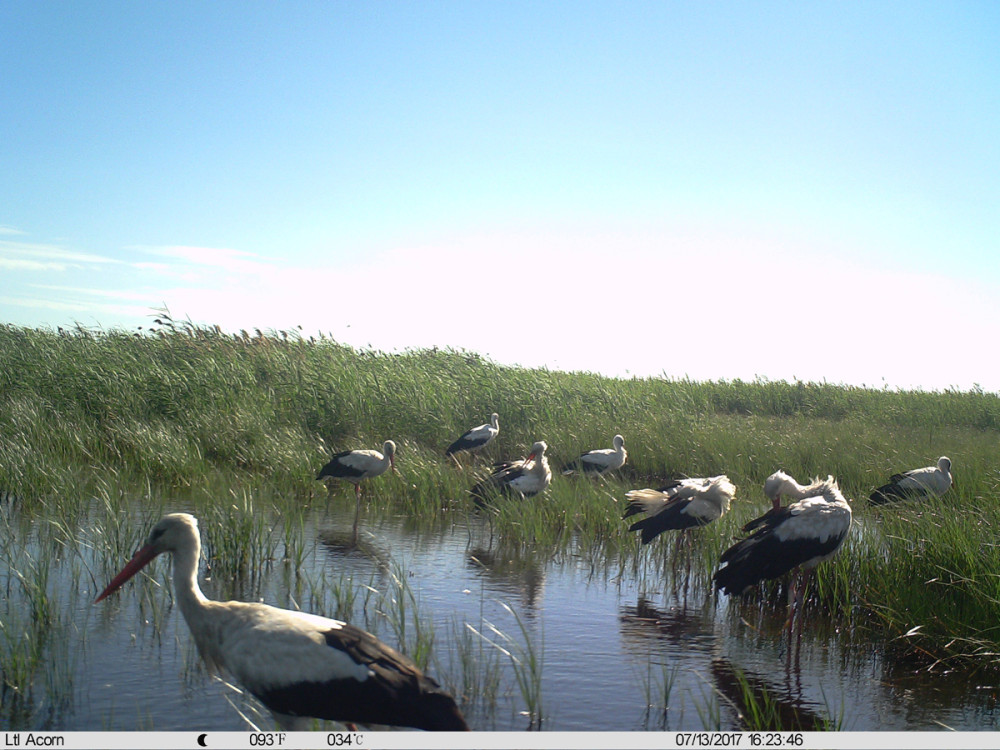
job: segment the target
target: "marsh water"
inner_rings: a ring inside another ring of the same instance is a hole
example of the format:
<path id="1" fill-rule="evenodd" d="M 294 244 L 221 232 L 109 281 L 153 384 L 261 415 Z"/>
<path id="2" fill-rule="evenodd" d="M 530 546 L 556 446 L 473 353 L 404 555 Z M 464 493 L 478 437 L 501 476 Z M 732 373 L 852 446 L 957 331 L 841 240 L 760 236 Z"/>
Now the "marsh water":
<path id="1" fill-rule="evenodd" d="M 762 696 L 788 727 L 812 728 L 816 720 L 844 730 L 1000 729 L 996 685 L 962 673 L 931 672 L 888 659 L 871 632 L 839 631 L 821 608 L 807 608 L 800 640 L 786 636 L 782 602 L 734 601 L 711 594 L 709 583 L 688 564 L 689 549 L 667 535 L 633 555 L 618 557 L 594 553 L 590 545 L 572 545 L 554 552 L 498 539 L 486 514 L 454 511 L 422 525 L 366 502 L 357 540 L 351 534 L 354 506 L 349 490 L 296 516 L 302 543 L 293 562 L 283 544 L 282 518 L 271 510 L 262 523 L 275 537 L 267 560 L 224 569 L 202 565 L 203 589 L 211 598 L 256 600 L 347 619 L 410 653 L 429 653 L 425 670 L 462 699 L 466 718 L 476 730 L 627 730 L 738 729 L 746 693 Z M 125 558 L 109 561 L 99 546 L 107 539 L 88 533 L 88 517 L 76 519 L 77 528 L 54 533 L 42 510 L 24 516 L 15 500 L 2 507 L 5 538 L 0 563 L 6 659 L 18 653 L 18 639 L 33 636 L 38 643 L 30 689 L 4 690 L 0 721 L 12 729 L 91 730 L 220 730 L 273 729 L 273 721 L 254 699 L 205 672 L 169 590 L 170 562 L 162 558 L 105 602 L 92 602 Z M 119 542 L 128 556 L 163 510 L 188 510 L 183 501 L 159 500 L 154 511 L 137 498 L 119 527 L 133 536 Z M 30 577 L 40 578 L 43 604 L 26 593 Z M 42 635 L 33 624 L 43 606 L 51 619 Z"/>

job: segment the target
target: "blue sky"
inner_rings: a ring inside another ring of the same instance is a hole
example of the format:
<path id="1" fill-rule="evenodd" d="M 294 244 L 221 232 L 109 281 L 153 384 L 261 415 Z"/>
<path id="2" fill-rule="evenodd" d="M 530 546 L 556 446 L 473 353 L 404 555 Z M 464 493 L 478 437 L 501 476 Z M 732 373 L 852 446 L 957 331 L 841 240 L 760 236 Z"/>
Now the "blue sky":
<path id="1" fill-rule="evenodd" d="M 153 308 L 226 328 L 321 330 L 348 344 L 386 349 L 447 345 L 481 352 L 500 362 L 607 373 L 719 379 L 766 377 L 899 387 L 1000 389 L 995 343 L 1000 311 L 1000 9 L 997 3 L 624 3 L 229 3 L 6 2 L 0 10 L 0 321 L 30 326 L 85 325 L 132 328 L 150 323 Z"/>

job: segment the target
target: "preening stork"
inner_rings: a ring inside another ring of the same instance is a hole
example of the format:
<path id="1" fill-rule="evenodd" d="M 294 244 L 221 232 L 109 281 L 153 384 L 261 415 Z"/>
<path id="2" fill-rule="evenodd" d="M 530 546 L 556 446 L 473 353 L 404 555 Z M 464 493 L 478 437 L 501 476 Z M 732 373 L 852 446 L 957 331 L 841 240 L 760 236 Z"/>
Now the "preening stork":
<path id="1" fill-rule="evenodd" d="M 551 482 L 551 471 L 545 453 L 547 445 L 543 440 L 534 443 L 528 456 L 523 459 L 497 464 L 492 474 L 474 486 L 471 492 L 478 500 L 485 500 L 491 491 L 501 491 L 511 493 L 518 493 L 526 497 L 537 495 L 545 490 Z"/>
<path id="2" fill-rule="evenodd" d="M 764 489 L 765 497 L 772 502 L 772 507 L 763 515 L 750 521 L 742 527 L 742 531 L 746 533 L 756 529 L 774 515 L 782 510 L 781 500 L 783 496 L 789 496 L 797 500 L 813 495 L 826 480 L 815 479 L 808 485 L 801 485 L 790 475 L 782 470 L 777 470 L 765 480 Z"/>
<path id="3" fill-rule="evenodd" d="M 953 479 L 951 473 L 951 462 L 948 457 L 943 456 L 938 459 L 936 466 L 930 466 L 892 475 L 888 483 L 875 490 L 869 498 L 871 505 L 880 505 L 906 498 L 925 499 L 940 496 L 953 487 Z"/>
<path id="4" fill-rule="evenodd" d="M 787 495 L 797 499 L 791 505 L 771 509 L 763 516 L 750 522 L 745 529 L 754 531 L 750 536 L 736 543 L 723 553 L 720 562 L 723 566 L 714 575 L 716 588 L 728 594 L 738 594 L 763 580 L 777 578 L 794 569 L 809 571 L 838 552 L 847 536 L 853 520 L 849 501 L 843 496 L 833 476 L 803 486 L 783 472 L 777 472 L 764 483 L 774 502 L 780 502 L 780 496 Z M 789 617 L 786 625 L 790 628 L 795 606 L 801 602 L 802 590 L 794 580 L 789 591 Z"/>
<path id="5" fill-rule="evenodd" d="M 588 475 L 602 476 L 620 468 L 625 464 L 627 457 L 627 452 L 624 447 L 625 442 L 622 435 L 618 434 L 613 437 L 613 448 L 592 450 L 582 454 L 576 459 L 562 467 L 562 474 L 569 475 L 579 470 Z"/>
<path id="6" fill-rule="evenodd" d="M 669 530 L 681 530 L 705 525 L 718 519 L 728 511 L 735 494 L 735 487 L 726 475 L 705 478 L 689 478 L 676 480 L 656 490 L 648 489 L 633 490 L 625 493 L 629 503 L 623 519 L 642 512 L 648 513 L 647 517 L 631 525 L 628 531 L 641 531 L 641 544 L 647 544 L 663 532 Z"/>
<path id="7" fill-rule="evenodd" d="M 306 729 L 310 717 L 345 722 L 399 726 L 438 731 L 469 729 L 453 698 L 406 657 L 369 633 L 341 621 L 257 603 L 211 601 L 203 595 L 197 580 L 201 541 L 196 518 L 186 513 L 167 514 L 154 526 L 146 542 L 95 601 L 108 597 L 161 553 L 172 553 L 176 600 L 201 655 L 210 668 L 226 670 L 269 709 L 281 728 Z"/>
<path id="8" fill-rule="evenodd" d="M 375 450 L 361 450 L 345 451 L 335 454 L 331 459 L 318 473 L 316 479 L 321 480 L 328 478 L 333 478 L 346 480 L 354 484 L 356 497 L 356 511 L 353 528 L 356 537 L 360 512 L 361 496 L 360 484 L 363 480 L 379 476 L 390 468 L 395 472 L 395 459 L 396 445 L 391 439 L 384 442 L 382 454 Z"/>
<path id="9" fill-rule="evenodd" d="M 489 423 L 483 424 L 469 430 L 452 443 L 445 451 L 445 456 L 452 456 L 457 453 L 477 451 L 485 447 L 495 439 L 499 432 L 498 414 L 492 412 Z"/>

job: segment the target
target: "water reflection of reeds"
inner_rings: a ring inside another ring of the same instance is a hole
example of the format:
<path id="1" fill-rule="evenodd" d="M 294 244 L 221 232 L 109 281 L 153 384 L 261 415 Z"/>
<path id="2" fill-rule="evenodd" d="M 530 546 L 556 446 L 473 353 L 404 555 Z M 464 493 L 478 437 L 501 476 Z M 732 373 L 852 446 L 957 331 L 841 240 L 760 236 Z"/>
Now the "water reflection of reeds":
<path id="1" fill-rule="evenodd" d="M 650 640 L 663 649 L 675 649 L 692 650 L 703 653 L 710 653 L 714 647 L 714 630 L 709 613 L 703 609 L 691 608 L 677 604 L 668 608 L 658 608 L 647 599 L 640 596 L 635 605 L 625 605 L 619 615 L 620 628 L 623 641 L 631 645 L 649 645 Z"/>
<path id="2" fill-rule="evenodd" d="M 545 569 L 543 564 L 531 553 L 517 546 L 501 546 L 493 550 L 474 548 L 468 551 L 467 559 L 467 567 L 483 579 L 489 589 L 495 593 L 510 597 L 516 598 L 529 613 L 540 605 L 545 583 Z"/>
<path id="3" fill-rule="evenodd" d="M 805 700 L 789 680 L 782 684 L 744 669 L 738 668 L 726 659 L 717 658 L 712 661 L 710 670 L 714 687 L 736 711 L 742 728 L 753 731 L 791 730 L 798 731 L 821 731 L 835 728 L 830 719 L 824 716 L 819 705 Z"/>

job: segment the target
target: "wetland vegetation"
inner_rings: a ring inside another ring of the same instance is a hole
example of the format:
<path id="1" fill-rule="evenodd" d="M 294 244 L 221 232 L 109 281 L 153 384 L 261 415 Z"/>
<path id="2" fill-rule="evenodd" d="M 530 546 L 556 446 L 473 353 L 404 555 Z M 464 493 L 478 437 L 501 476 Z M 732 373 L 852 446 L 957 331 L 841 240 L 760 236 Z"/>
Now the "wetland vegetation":
<path id="1" fill-rule="evenodd" d="M 124 648 L 179 648 L 186 682 L 200 672 L 182 625 L 175 642 L 166 564 L 135 583 L 129 611 L 88 606 L 164 511 L 189 510 L 200 518 L 209 578 L 205 592 L 216 598 L 255 598 L 353 621 L 403 649 L 456 694 L 476 728 L 509 728 L 503 706 L 532 726 L 542 726 L 559 693 L 585 677 L 559 671 L 579 644 L 562 642 L 557 622 L 532 615 L 542 588 L 555 597 L 554 566 L 562 566 L 578 587 L 597 581 L 614 596 L 626 590 L 636 601 L 620 608 L 616 629 L 627 646 L 640 652 L 654 644 L 693 643 L 720 626 L 741 648 L 779 638 L 785 591 L 777 582 L 738 599 L 714 598 L 708 589 L 719 558 L 744 523 L 768 508 L 760 487 L 780 467 L 799 479 L 832 473 L 854 505 L 855 526 L 839 557 L 820 567 L 805 608 L 807 636 L 850 645 L 841 658 L 872 651 L 889 670 L 995 686 L 1000 650 L 1000 397 L 989 392 L 905 392 L 801 382 L 697 382 L 659 378 L 619 380 L 591 374 L 504 367 L 471 353 L 437 349 L 384 355 L 286 331 L 232 334 L 173 320 L 164 312 L 150 329 L 134 331 L 40 330 L 0 325 L 0 722 L 14 728 L 62 728 L 80 700 L 82 673 L 111 649 L 93 633 L 109 633 Z M 655 728 L 686 723 L 705 727 L 850 726 L 851 707 L 792 705 L 712 646 L 700 701 L 679 720 L 676 705 L 683 675 L 660 651 L 634 670 L 631 686 L 645 704 L 646 719 L 624 720 L 627 728 Z M 487 459 L 522 457 L 534 440 L 546 440 L 554 466 L 624 434 L 630 456 L 624 468 L 606 480 L 556 476 L 544 496 L 498 503 L 489 514 L 477 511 L 467 491 L 488 464 L 466 460 L 464 469 L 443 455 L 448 443 L 495 411 L 500 414 L 501 435 L 487 450 Z M 621 519 L 625 492 L 673 477 L 728 474 L 738 489 L 731 512 L 683 546 L 669 533 L 643 548 Z M 343 540 L 355 504 L 350 484 L 327 490 L 313 476 L 334 450 L 380 447 L 390 437 L 398 444 L 398 477 L 388 474 L 366 484 L 361 525 L 373 529 L 357 546 Z M 942 454 L 952 457 L 956 487 L 933 501 L 869 508 L 867 495 L 896 471 L 931 464 Z M 435 586 L 434 546 L 457 540 L 467 581 L 497 579 L 510 600 L 494 604 L 468 583 L 463 605 L 452 607 Z M 102 721 L 119 728 L 164 728 L 164 718 L 105 707 Z M 786 658 L 809 661 L 808 644 L 782 646 Z M 253 702 L 239 697 L 230 705 L 255 722 Z M 590 643 L 591 671 L 610 657 Z M 996 688 L 980 705 L 993 718 Z"/>

